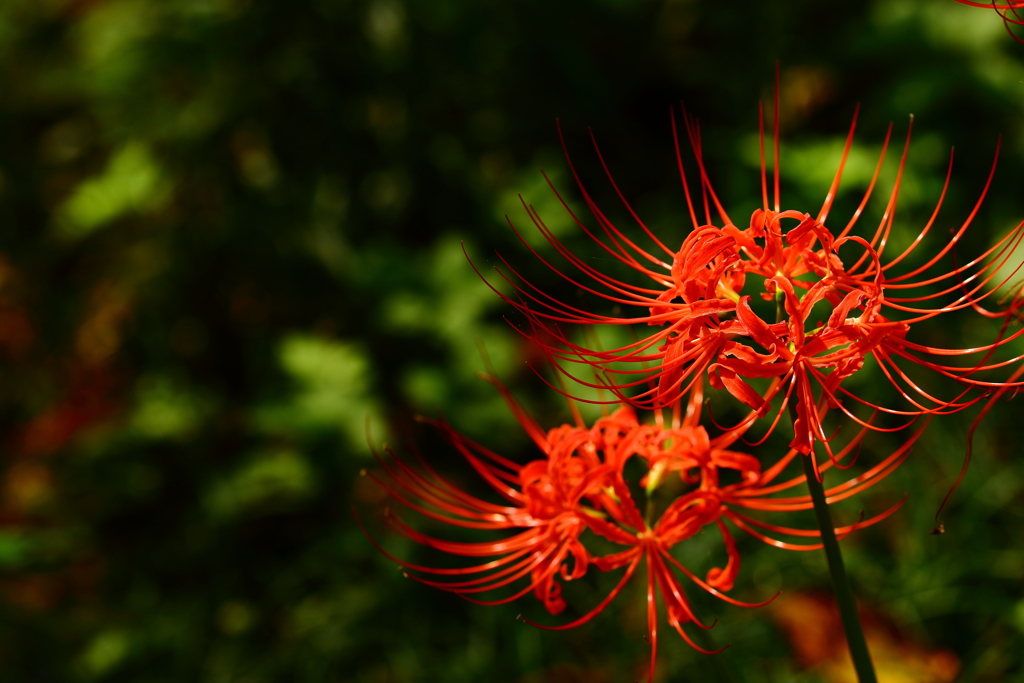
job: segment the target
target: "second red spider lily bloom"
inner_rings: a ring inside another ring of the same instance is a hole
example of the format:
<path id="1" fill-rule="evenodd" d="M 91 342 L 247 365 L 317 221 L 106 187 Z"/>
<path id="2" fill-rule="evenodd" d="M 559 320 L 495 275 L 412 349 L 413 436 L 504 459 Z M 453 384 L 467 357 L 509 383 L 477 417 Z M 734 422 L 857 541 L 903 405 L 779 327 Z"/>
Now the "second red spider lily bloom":
<path id="1" fill-rule="evenodd" d="M 512 533 L 492 542 L 453 542 L 418 532 L 389 511 L 384 518 L 392 528 L 409 539 L 444 553 L 486 561 L 469 567 L 449 569 L 412 564 L 385 553 L 425 584 L 449 590 L 479 604 L 503 604 L 533 591 L 551 614 L 559 614 L 566 608 L 559 581 L 580 578 L 592 566 L 604 572 L 624 568 L 626 573 L 606 598 L 587 615 L 555 629 L 571 628 L 595 617 L 620 592 L 641 561 L 646 557 L 651 609 L 652 676 L 657 637 L 656 592 L 667 607 L 669 623 L 694 647 L 706 653 L 681 628 L 691 621 L 705 628 L 693 613 L 676 573 L 681 572 L 708 592 L 734 605 L 753 606 L 723 594 L 732 588 L 739 568 L 738 550 L 719 518 L 723 510 L 712 484 L 718 477 L 701 475 L 702 486 L 672 503 L 653 526 L 640 512 L 622 475 L 626 460 L 636 456 L 658 464 L 673 457 L 661 454 L 673 443 L 683 447 L 683 430 L 698 430 L 700 388 L 694 391 L 685 420 L 668 429 L 638 423 L 634 411 L 628 406 L 595 421 L 594 426 L 566 425 L 544 432 L 496 381 L 522 426 L 545 456 L 521 467 L 459 434 L 443 421 L 430 421 L 506 502 L 497 505 L 466 493 L 446 480 L 421 459 L 421 468 L 414 468 L 396 458 L 379 460 L 386 476 L 370 475 L 399 503 L 431 519 L 458 527 Z M 703 581 L 668 552 L 710 524 L 715 524 L 723 534 L 728 560 L 724 568 L 712 568 Z M 604 556 L 592 556 L 580 539 L 587 530 L 627 549 Z M 504 597 L 488 601 L 476 599 L 475 595 L 508 588 L 525 580 L 526 586 Z M 704 472 L 728 463 L 696 454 Z M 699 437 L 693 449 L 701 450 Z M 756 461 L 744 467 L 757 469 Z"/>
<path id="2" fill-rule="evenodd" d="M 1024 237 L 1024 222 L 1013 227 L 994 246 L 965 264 L 942 270 L 939 262 L 953 257 L 991 185 L 995 159 L 975 206 L 962 224 L 919 265 L 900 271 L 927 241 L 944 201 L 952 173 L 952 157 L 934 212 L 908 247 L 893 258 L 888 252 L 911 135 L 909 128 L 896 176 L 877 227 L 863 235 L 852 234 L 876 186 L 891 136 L 890 127 L 871 181 L 851 219 L 840 229 L 832 230 L 827 223 L 854 137 L 856 113 L 833 181 L 818 214 L 780 210 L 778 117 L 776 112 L 772 205 L 762 143 L 761 208 L 755 211 L 747 228 L 739 229 L 729 217 L 707 177 L 697 122 L 683 116 L 698 168 L 703 215 L 699 220 L 677 142 L 676 153 L 693 229 L 678 251 L 668 248 L 622 199 L 627 209 L 653 244 L 650 250 L 637 244 L 599 209 L 577 176 L 577 184 L 597 225 L 594 229 L 570 211 L 575 223 L 608 255 L 647 279 L 639 285 L 605 275 L 560 242 L 531 207 L 526 208 L 534 224 L 575 273 L 565 272 L 531 248 L 534 254 L 574 286 L 617 307 L 640 309 L 634 317 L 593 313 L 588 306 L 567 304 L 537 289 L 514 270 L 504 276 L 516 290 L 507 300 L 528 317 L 530 328 L 522 332 L 536 341 L 567 376 L 584 385 L 612 389 L 614 401 L 654 409 L 680 401 L 703 375 L 764 415 L 772 398 L 782 391 L 799 406 L 798 430 L 792 445 L 807 455 L 815 441 L 825 441 L 816 417 L 820 410 L 838 408 L 858 420 L 844 399 L 907 418 L 956 412 L 1008 383 L 981 379 L 982 372 L 1005 367 L 1017 359 L 993 360 L 993 353 L 1023 333 L 994 333 L 992 343 L 969 349 L 940 348 L 914 341 L 913 324 L 958 311 L 970 311 L 1021 270 L 1010 258 Z M 875 406 L 841 386 L 870 356 L 906 402 L 905 406 Z M 654 333 L 618 348 L 606 349 L 575 341 L 562 325 L 640 325 L 656 327 Z M 907 364 L 922 366 L 960 384 L 953 394 L 940 398 L 921 386 L 907 374 Z M 777 314 L 770 321 L 751 306 L 758 299 L 777 302 Z M 592 382 L 570 370 L 574 365 L 594 368 L 598 377 Z M 756 390 L 749 379 L 776 378 L 769 389 Z M 826 306 L 825 321 L 813 320 L 815 303 Z M 964 358 L 961 365 L 947 363 L 951 355 Z M 748 293 L 752 282 L 765 284 Z"/>

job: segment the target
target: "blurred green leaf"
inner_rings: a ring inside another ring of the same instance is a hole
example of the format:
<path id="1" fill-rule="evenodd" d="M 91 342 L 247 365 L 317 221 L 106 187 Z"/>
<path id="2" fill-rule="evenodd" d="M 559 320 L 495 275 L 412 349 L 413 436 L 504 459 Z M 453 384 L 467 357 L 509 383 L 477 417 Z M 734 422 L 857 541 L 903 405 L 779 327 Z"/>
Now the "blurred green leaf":
<path id="1" fill-rule="evenodd" d="M 81 237 L 131 211 L 145 211 L 157 209 L 168 200 L 169 187 L 148 148 L 142 143 L 133 142 L 124 146 L 113 155 L 103 173 L 99 176 L 85 181 L 78 186 L 61 209 L 58 230 L 62 235 L 70 237 Z"/>
<path id="2" fill-rule="evenodd" d="M 292 507 L 315 492 L 314 475 L 306 461 L 294 451 L 281 450 L 255 454 L 230 476 L 215 483 L 206 495 L 206 505 L 215 519 L 225 519 L 249 513 L 275 511 Z"/>

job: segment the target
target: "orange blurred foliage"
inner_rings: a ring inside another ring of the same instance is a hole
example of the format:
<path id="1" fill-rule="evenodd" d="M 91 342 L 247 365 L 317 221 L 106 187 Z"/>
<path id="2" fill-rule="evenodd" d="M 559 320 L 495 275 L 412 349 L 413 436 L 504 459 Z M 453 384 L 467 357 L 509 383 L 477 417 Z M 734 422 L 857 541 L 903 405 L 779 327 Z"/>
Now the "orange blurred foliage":
<path id="1" fill-rule="evenodd" d="M 831 596 L 798 593 L 780 596 L 771 606 L 771 615 L 784 632 L 800 665 L 812 669 L 828 683 L 856 683 L 857 679 L 842 632 L 842 627 L 836 605 Z M 931 649 L 904 636 L 891 621 L 879 612 L 861 606 L 860 611 L 866 639 L 874 662 L 879 683 L 953 683 L 962 664 L 953 653 L 946 650 Z"/>

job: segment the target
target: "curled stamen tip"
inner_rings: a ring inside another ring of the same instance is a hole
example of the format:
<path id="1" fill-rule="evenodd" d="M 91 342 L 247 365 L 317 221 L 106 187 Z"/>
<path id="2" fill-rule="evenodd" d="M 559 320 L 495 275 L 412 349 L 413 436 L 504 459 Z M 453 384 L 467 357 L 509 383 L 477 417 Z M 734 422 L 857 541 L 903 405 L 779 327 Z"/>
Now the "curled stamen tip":
<path id="1" fill-rule="evenodd" d="M 401 572 L 404 578 L 410 578 L 410 576 L 407 571 L 403 571 Z M 402 570 L 401 566 L 397 568 L 400 570 Z"/>
<path id="2" fill-rule="evenodd" d="M 522 615 L 523 614 L 517 614 L 516 619 L 516 620 L 521 621 L 525 621 Z"/>
<path id="3" fill-rule="evenodd" d="M 940 522 L 936 527 L 931 530 L 930 535 L 940 535 L 945 533 L 945 529 L 944 524 Z"/>

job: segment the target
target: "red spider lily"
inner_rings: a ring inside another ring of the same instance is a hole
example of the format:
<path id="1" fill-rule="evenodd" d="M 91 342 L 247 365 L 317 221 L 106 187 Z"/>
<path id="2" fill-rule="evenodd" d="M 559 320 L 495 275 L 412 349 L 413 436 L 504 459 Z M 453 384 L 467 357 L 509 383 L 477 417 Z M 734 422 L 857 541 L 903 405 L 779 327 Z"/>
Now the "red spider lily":
<path id="1" fill-rule="evenodd" d="M 379 460 L 387 477 L 373 477 L 395 500 L 427 517 L 459 527 L 514 532 L 498 541 L 454 543 L 418 532 L 389 511 L 384 520 L 402 536 L 445 553 L 487 560 L 466 568 L 436 568 L 409 563 L 381 551 L 408 570 L 436 578 L 413 577 L 426 584 L 452 591 L 478 604 L 503 604 L 532 591 L 552 615 L 565 610 L 559 580 L 580 579 L 591 565 L 602 571 L 626 569 L 614 588 L 588 613 L 564 625 L 539 627 L 561 631 L 588 622 L 610 604 L 645 560 L 648 585 L 648 636 L 651 647 L 651 677 L 657 650 L 658 601 L 663 602 L 669 623 L 693 648 L 706 653 L 682 627 L 691 622 L 701 628 L 711 628 L 697 618 L 680 581 L 679 573 L 712 595 L 737 606 L 754 607 L 771 602 L 745 603 L 728 595 L 739 573 L 741 557 L 726 521 L 771 545 L 784 549 L 811 550 L 822 546 L 783 541 L 767 534 L 814 538 L 820 532 L 770 524 L 750 516 L 750 512 L 786 512 L 812 509 L 811 496 L 777 496 L 805 482 L 802 476 L 775 483 L 799 452 L 793 448 L 766 470 L 754 456 L 731 449 L 749 427 L 751 422 L 711 439 L 699 422 L 703 391 L 701 382 L 690 393 L 685 418 L 676 411 L 670 424 L 640 424 L 630 406 L 624 407 L 584 428 L 582 420 L 544 432 L 499 382 L 492 380 L 545 458 L 520 466 L 457 433 L 444 421 L 430 421 L 505 501 L 496 505 L 459 490 L 420 459 L 424 473 L 393 457 Z M 642 482 L 650 495 L 669 472 L 676 472 L 695 488 L 671 502 L 656 522 L 642 515 L 623 476 L 623 465 L 632 457 L 641 457 L 649 469 Z M 674 549 L 709 525 L 715 525 L 723 540 L 728 560 L 723 567 L 712 567 L 702 580 L 672 553 Z M 903 447 L 866 472 L 825 491 L 830 503 L 844 500 L 874 485 L 903 462 L 920 429 Z M 580 538 L 588 530 L 626 549 L 595 557 Z M 836 529 L 840 536 L 880 521 L 896 510 L 903 501 L 878 516 Z M 508 588 L 525 580 L 526 586 L 496 600 L 482 601 L 473 595 Z M 853 453 L 867 429 L 863 429 L 835 458 L 837 465 Z M 722 470 L 739 472 L 739 483 L 720 485 Z M 819 475 L 834 465 L 832 460 L 819 466 Z"/>
<path id="2" fill-rule="evenodd" d="M 1024 2 L 1015 2 L 999 3 L 995 1 L 987 3 L 976 2 L 969 0 L 956 0 L 956 1 L 969 6 L 993 9 L 1002 18 L 1007 31 L 1014 40 L 1020 43 L 1024 44 L 1024 38 L 1019 37 L 1011 27 L 1011 25 L 1024 26 L 1024 18 L 1021 11 L 1024 10 Z"/>
<path id="3" fill-rule="evenodd" d="M 605 403 L 626 402 L 642 409 L 678 403 L 706 373 L 713 387 L 724 389 L 761 415 L 770 409 L 769 401 L 781 392 L 796 402 L 794 449 L 810 455 L 814 442 L 822 442 L 833 458 L 819 419 L 823 409 L 838 409 L 866 426 L 843 402 L 845 398 L 883 412 L 911 418 L 952 413 L 974 404 L 991 391 L 1016 384 L 978 379 L 980 372 L 1002 368 L 1020 358 L 992 361 L 993 352 L 1024 333 L 1005 334 L 1005 324 L 990 344 L 964 350 L 921 345 L 908 339 L 913 325 L 946 313 L 976 307 L 1018 272 L 1020 264 L 1004 279 L 996 277 L 1024 237 L 1024 223 L 1018 224 L 992 247 L 966 264 L 935 274 L 937 264 L 956 249 L 974 219 L 992 182 L 999 146 L 979 200 L 949 241 L 922 264 L 897 274 L 893 269 L 912 256 L 927 239 L 945 198 L 952 171 L 952 153 L 944 186 L 931 216 L 912 243 L 901 254 L 887 259 L 886 249 L 892 231 L 911 135 L 908 131 L 897 174 L 878 227 L 866 237 L 851 234 L 873 192 L 891 137 L 891 125 L 871 181 L 851 220 L 838 233 L 825 226 L 853 140 L 857 117 L 855 112 L 832 185 L 818 214 L 780 210 L 779 176 L 778 91 L 776 87 L 774 147 L 774 204 L 770 206 L 761 126 L 762 208 L 755 211 L 746 230 L 738 228 L 730 219 L 712 187 L 703 162 L 698 123 L 684 112 L 684 121 L 699 172 L 704 219 L 697 218 L 673 122 L 676 155 L 693 229 L 677 252 L 670 249 L 641 221 L 617 188 L 598 150 L 602 165 L 624 205 L 656 248 L 650 251 L 636 244 L 597 207 L 568 160 L 574 178 L 600 230 L 591 229 L 561 201 L 577 225 L 609 256 L 653 281 L 645 287 L 604 275 L 561 244 L 532 207 L 523 204 L 536 227 L 578 274 L 564 273 L 530 247 L 534 255 L 571 284 L 613 304 L 643 309 L 637 317 L 597 314 L 563 302 L 537 289 L 502 260 L 511 273 L 501 275 L 515 288 L 515 297 L 501 295 L 526 316 L 532 329 L 523 333 L 537 342 L 565 375 L 586 386 L 611 389 L 615 397 Z M 631 325 L 642 322 L 660 329 L 647 337 L 610 351 L 575 342 L 559 327 L 563 323 L 583 325 Z M 871 356 L 908 405 L 905 409 L 873 405 L 841 386 Z M 958 383 L 962 389 L 954 397 L 933 396 L 906 373 L 907 364 L 922 366 Z M 765 321 L 751 308 L 752 296 L 742 293 L 751 274 L 765 282 L 760 297 L 776 303 L 776 321 Z M 570 373 L 567 364 L 586 364 L 598 372 L 594 383 Z M 774 379 L 769 388 L 760 393 L 747 381 L 754 378 Z M 811 319 L 816 303 L 829 307 L 825 323 Z M 948 356 L 966 356 L 964 365 L 947 365 Z M 724 227 L 713 226 L 712 207 Z M 787 230 L 782 221 L 796 223 Z"/>

